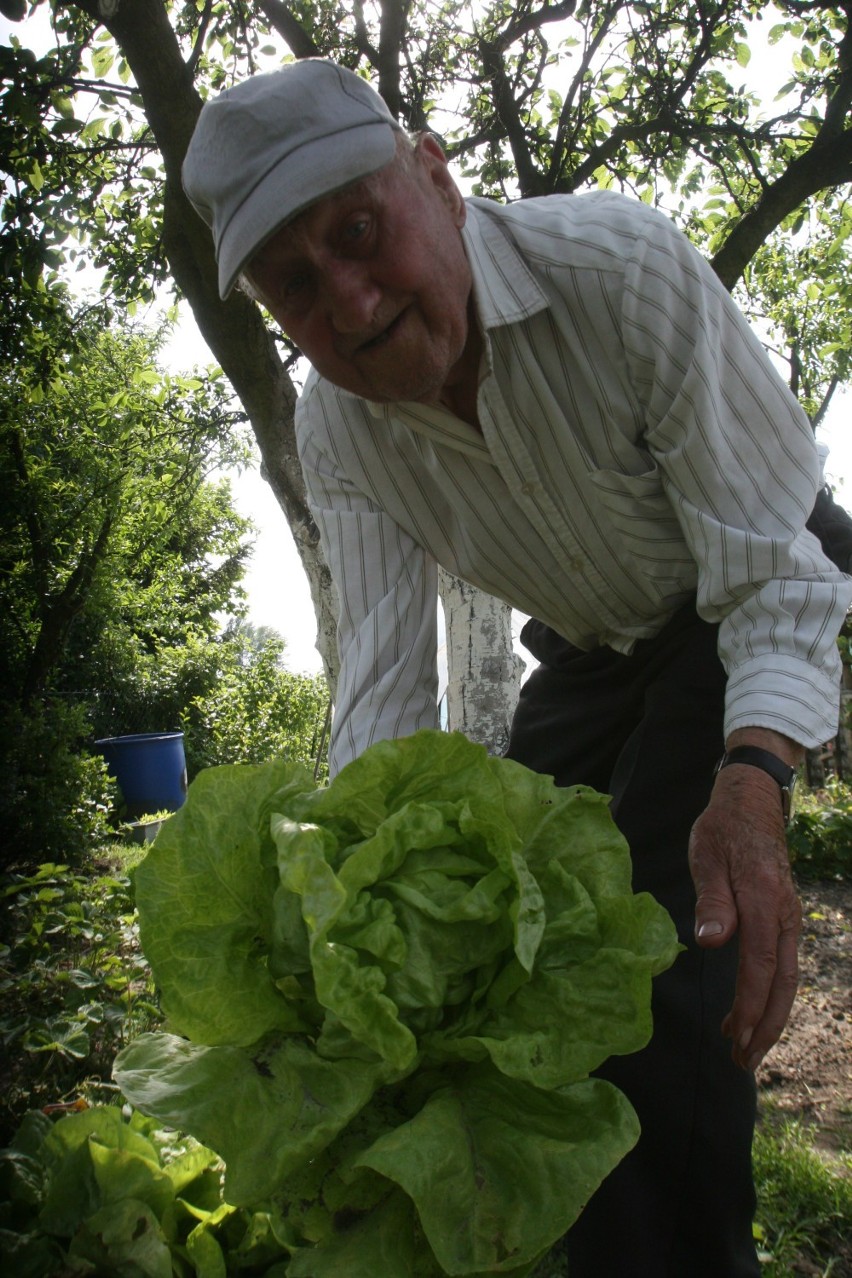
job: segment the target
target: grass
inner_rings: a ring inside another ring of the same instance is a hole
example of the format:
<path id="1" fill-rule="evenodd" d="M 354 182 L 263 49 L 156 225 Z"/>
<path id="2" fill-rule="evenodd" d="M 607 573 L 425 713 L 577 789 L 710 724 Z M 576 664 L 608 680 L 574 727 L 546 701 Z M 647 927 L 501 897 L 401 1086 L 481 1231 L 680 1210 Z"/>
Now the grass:
<path id="1" fill-rule="evenodd" d="M 799 1273 L 821 1278 L 850 1278 L 852 1274 L 852 1150 L 828 1159 L 814 1148 L 814 1133 L 801 1123 L 788 1121 L 777 1127 L 772 1122 L 760 1124 L 754 1146 L 755 1177 L 758 1189 L 758 1207 L 755 1229 L 766 1278 L 786 1278 Z"/>

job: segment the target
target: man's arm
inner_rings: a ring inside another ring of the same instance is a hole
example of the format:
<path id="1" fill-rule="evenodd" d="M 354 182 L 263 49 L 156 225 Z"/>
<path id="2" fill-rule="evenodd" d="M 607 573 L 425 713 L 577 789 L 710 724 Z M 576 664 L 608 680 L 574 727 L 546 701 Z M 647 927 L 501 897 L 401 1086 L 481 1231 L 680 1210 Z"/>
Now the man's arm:
<path id="1" fill-rule="evenodd" d="M 365 411 L 359 402 L 312 377 L 296 412 L 297 440 L 309 501 L 337 593 L 339 605 L 338 640 L 341 661 L 329 751 L 329 769 L 332 776 L 376 741 L 408 735 L 421 727 L 437 727 L 437 569 L 432 557 L 364 492 L 357 478 L 357 451 L 351 443 L 359 424 L 345 415 L 341 403 L 353 414 Z"/>
<path id="2" fill-rule="evenodd" d="M 801 911 L 790 872 L 779 784 L 763 770 L 746 763 L 733 763 L 718 772 L 709 805 L 694 826 L 689 849 L 690 865 L 698 896 L 696 908 L 696 939 L 701 946 L 717 949 L 738 933 L 740 952 L 735 1000 L 721 1030 L 732 1039 L 734 1060 L 745 1068 L 754 1069 L 781 1035 L 795 997 L 797 985 L 797 947 L 801 924 Z M 730 734 L 725 747 L 729 751 L 739 746 L 760 746 L 795 768 L 802 761 L 803 749 L 786 737 L 764 728 L 741 728 Z"/>
<path id="3" fill-rule="evenodd" d="M 850 585 L 804 528 L 820 482 L 818 457 L 809 422 L 719 281 L 681 234 L 643 213 L 654 229 L 630 264 L 624 307 L 625 342 L 632 379 L 642 400 L 647 443 L 666 480 L 667 492 L 698 568 L 697 610 L 706 620 L 719 623 L 719 654 L 728 674 L 725 725 L 727 750 L 748 744 L 768 750 L 792 766 L 799 762 L 803 748 L 827 740 L 836 729 L 840 659 L 834 642 L 850 600 Z M 790 874 L 778 782 L 757 767 L 739 762 L 719 771 L 708 806 L 693 828 L 689 859 L 698 894 L 696 933 L 700 945 L 718 948 L 739 934 L 740 958 L 735 1000 L 723 1028 L 733 1039 L 735 1060 L 752 1069 L 780 1036 L 795 995 L 800 912 Z"/>

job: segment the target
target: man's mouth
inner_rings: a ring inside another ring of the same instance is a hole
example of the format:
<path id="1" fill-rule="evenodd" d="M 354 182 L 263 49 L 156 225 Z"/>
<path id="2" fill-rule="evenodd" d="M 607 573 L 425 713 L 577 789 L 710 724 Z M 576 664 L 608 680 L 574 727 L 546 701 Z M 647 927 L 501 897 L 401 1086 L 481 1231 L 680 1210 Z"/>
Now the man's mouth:
<path id="1" fill-rule="evenodd" d="M 357 350 L 358 354 L 375 349 L 383 345 L 392 338 L 400 325 L 400 323 L 408 308 L 406 308 L 395 316 L 387 326 L 382 329 L 379 333 L 360 344 Z"/>

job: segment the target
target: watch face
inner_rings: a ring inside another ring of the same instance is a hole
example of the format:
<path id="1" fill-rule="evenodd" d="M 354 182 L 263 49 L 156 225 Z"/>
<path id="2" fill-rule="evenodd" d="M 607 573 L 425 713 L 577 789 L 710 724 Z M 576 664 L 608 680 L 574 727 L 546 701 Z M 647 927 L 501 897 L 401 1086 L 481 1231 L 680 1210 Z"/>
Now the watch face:
<path id="1" fill-rule="evenodd" d="M 787 783 L 781 787 L 783 813 L 785 824 L 789 824 L 793 814 L 795 792 L 798 784 L 798 773 L 793 770 Z"/>

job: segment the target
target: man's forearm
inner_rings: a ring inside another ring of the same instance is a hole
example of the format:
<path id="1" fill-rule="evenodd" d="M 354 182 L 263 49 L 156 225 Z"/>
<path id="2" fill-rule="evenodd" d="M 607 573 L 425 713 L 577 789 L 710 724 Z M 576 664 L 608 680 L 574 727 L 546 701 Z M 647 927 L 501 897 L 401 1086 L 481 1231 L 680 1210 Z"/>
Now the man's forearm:
<path id="1" fill-rule="evenodd" d="M 801 745 L 789 738 L 770 729 L 759 727 L 749 727 L 735 729 L 727 739 L 725 744 L 726 752 L 741 746 L 753 746 L 770 751 L 792 767 L 798 767 L 803 760 L 805 751 Z"/>

